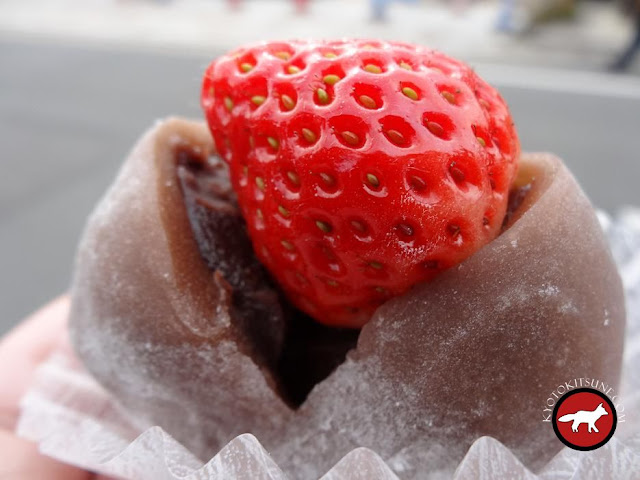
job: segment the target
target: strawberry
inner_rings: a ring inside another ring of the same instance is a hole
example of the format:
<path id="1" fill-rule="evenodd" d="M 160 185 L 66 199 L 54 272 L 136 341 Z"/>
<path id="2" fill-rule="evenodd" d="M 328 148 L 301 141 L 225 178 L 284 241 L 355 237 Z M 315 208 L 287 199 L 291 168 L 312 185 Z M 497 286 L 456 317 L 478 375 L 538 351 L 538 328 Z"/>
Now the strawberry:
<path id="1" fill-rule="evenodd" d="M 500 232 L 511 183 L 515 175 L 520 147 L 509 111 L 499 94 L 464 64 L 435 51 L 408 44 L 349 40 L 324 42 L 265 43 L 235 51 L 214 61 L 205 72 L 201 101 L 218 151 L 230 166 L 230 175 L 257 257 L 268 268 L 293 304 L 324 324 L 360 328 L 380 304 L 469 257 Z"/>

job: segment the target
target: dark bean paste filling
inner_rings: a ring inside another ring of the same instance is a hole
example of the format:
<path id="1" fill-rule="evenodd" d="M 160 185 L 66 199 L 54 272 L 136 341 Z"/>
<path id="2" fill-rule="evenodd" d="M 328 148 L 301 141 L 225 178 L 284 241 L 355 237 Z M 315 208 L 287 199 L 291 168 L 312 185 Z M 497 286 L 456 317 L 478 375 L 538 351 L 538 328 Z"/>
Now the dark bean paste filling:
<path id="1" fill-rule="evenodd" d="M 507 208 L 504 220 L 502 225 L 503 231 L 510 224 L 515 214 L 521 206 L 533 185 L 534 179 L 532 178 L 529 183 L 512 189 L 509 194 Z"/>
<path id="2" fill-rule="evenodd" d="M 313 387 L 324 379 L 344 361 L 348 352 L 356 346 L 359 330 L 328 327 L 316 322 L 290 304 L 253 253 L 252 246 L 230 182 L 227 167 L 221 159 L 215 156 L 206 159 L 187 147 L 176 150 L 176 167 L 189 219 L 201 256 L 212 271 L 219 271 L 230 286 L 235 322 L 256 349 L 254 355 L 274 373 L 282 397 L 294 408 L 301 405 Z M 511 191 L 504 225 L 507 225 L 524 200 L 532 185 L 529 184 Z"/>
<path id="3" fill-rule="evenodd" d="M 176 165 L 189 219 L 201 256 L 212 271 L 219 271 L 231 288 L 235 322 L 256 349 L 254 355 L 274 373 L 282 397 L 294 408 L 300 406 L 314 386 L 325 378 L 344 361 L 348 351 L 355 347 L 359 331 L 327 327 L 316 322 L 290 304 L 278 289 L 266 270 L 253 254 L 253 249 L 230 182 L 226 165 L 218 157 L 204 158 L 186 147 L 176 150 Z"/>

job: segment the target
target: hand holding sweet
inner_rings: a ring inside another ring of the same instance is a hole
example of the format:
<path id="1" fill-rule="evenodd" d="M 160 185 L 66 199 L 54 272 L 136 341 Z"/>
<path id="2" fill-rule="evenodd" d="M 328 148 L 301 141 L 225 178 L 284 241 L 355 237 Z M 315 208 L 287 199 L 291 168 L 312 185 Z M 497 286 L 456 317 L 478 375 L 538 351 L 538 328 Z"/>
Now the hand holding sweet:
<path id="1" fill-rule="evenodd" d="M 7 480 L 108 480 L 107 477 L 100 476 L 57 461 L 41 454 L 36 445 L 17 437 L 14 431 L 19 415 L 19 403 L 29 386 L 37 366 L 56 348 L 68 348 L 67 332 L 66 328 L 68 319 L 69 299 L 64 295 L 39 310 L 0 340 L 0 426 L 0 478 Z"/>

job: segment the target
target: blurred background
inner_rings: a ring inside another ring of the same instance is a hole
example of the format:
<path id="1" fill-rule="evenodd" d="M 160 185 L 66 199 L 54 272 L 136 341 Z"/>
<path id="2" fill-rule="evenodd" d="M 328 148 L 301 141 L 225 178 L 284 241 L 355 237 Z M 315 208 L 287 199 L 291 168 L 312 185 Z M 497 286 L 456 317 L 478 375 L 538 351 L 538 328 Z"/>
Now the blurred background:
<path id="1" fill-rule="evenodd" d="M 74 252 L 85 220 L 136 139 L 155 119 L 174 114 L 201 117 L 198 102 L 200 75 L 210 60 L 227 50 L 249 41 L 298 37 L 370 37 L 409 41 L 434 47 L 466 61 L 502 92 L 512 111 L 525 150 L 552 151 L 564 158 L 595 205 L 612 213 L 626 205 L 640 205 L 640 22 L 640 0 L 252 0 L 0 0 L 0 269 L 0 334 L 52 297 L 64 292 L 69 284 Z"/>

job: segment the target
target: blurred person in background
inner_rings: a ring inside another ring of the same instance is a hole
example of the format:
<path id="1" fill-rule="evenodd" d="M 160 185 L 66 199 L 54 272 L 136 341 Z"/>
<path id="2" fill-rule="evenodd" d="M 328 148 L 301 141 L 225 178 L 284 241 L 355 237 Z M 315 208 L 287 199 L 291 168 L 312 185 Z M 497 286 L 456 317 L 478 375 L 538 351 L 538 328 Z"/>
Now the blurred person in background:
<path id="1" fill-rule="evenodd" d="M 557 20 L 564 20 L 572 18 L 575 14 L 576 8 L 576 0 L 501 0 L 501 5 L 496 26 L 498 30 L 503 32 L 520 34 L 528 32 L 536 25 L 550 21 Z"/>
<path id="2" fill-rule="evenodd" d="M 610 70 L 620 72 L 628 69 L 637 53 L 640 49 L 640 0 L 626 0 L 624 3 L 625 9 L 631 16 L 635 25 L 635 32 L 629 44 L 618 57 L 610 66 Z"/>
<path id="3" fill-rule="evenodd" d="M 390 0 L 370 0 L 370 4 L 372 13 L 372 21 L 377 22 L 385 22 L 387 19 L 387 10 Z"/>
<path id="4" fill-rule="evenodd" d="M 388 19 L 387 13 L 387 9 L 389 5 L 393 0 L 370 0 L 370 5 L 372 13 L 372 21 L 377 22 L 386 22 Z M 406 3 L 417 3 L 417 0 L 402 0 Z"/>
<path id="5" fill-rule="evenodd" d="M 474 3 L 478 2 L 480 0 L 453 0 L 452 5 L 453 3 L 453 8 L 454 12 L 461 15 L 465 13 L 467 9 L 471 7 Z"/>
<path id="6" fill-rule="evenodd" d="M 294 8 L 295 13 L 301 15 L 306 14 L 309 10 L 309 6 L 310 0 L 293 0 Z M 227 0 L 230 10 L 237 11 L 241 9 L 241 0 Z"/>
<path id="7" fill-rule="evenodd" d="M 309 0 L 294 0 L 295 8 L 297 14 L 301 15 L 306 14 L 309 10 Z"/>

